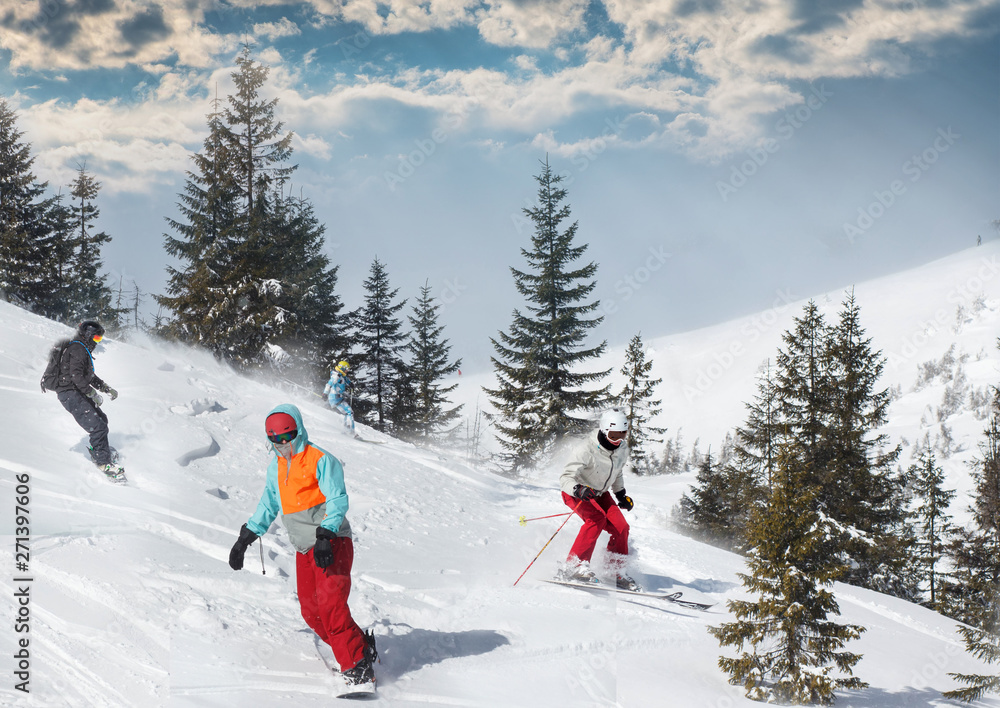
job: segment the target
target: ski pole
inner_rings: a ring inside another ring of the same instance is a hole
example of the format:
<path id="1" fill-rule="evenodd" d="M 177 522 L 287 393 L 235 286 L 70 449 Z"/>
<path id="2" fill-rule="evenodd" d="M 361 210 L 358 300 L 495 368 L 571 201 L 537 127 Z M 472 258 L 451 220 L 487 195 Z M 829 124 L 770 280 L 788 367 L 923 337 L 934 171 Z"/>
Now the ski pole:
<path id="1" fill-rule="evenodd" d="M 574 509 L 566 518 L 552 536 L 546 543 L 535 557 L 528 565 L 515 582 L 514 587 L 520 581 L 533 564 L 540 556 L 555 537 L 561 530 L 576 511 L 582 502 L 582 500 L 580 500 Z"/>
<path id="2" fill-rule="evenodd" d="M 523 515 L 519 517 L 518 521 L 521 526 L 526 526 L 527 522 L 545 519 L 550 518 L 554 518 L 564 516 L 570 516 L 575 512 L 568 512 L 564 513 L 532 518 L 528 519 Z"/>

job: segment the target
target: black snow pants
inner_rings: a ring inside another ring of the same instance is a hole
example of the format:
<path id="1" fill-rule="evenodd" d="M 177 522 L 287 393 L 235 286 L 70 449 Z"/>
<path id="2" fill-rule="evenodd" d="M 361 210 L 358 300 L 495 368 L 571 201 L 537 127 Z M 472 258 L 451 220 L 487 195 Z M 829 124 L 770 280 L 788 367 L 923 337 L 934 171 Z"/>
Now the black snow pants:
<path id="1" fill-rule="evenodd" d="M 93 450 L 92 456 L 96 464 L 102 467 L 111 462 L 111 454 L 108 440 L 109 430 L 107 416 L 92 401 L 77 390 L 71 390 L 58 393 L 58 399 L 65 409 L 73 416 L 76 421 L 90 436 L 90 446 Z"/>

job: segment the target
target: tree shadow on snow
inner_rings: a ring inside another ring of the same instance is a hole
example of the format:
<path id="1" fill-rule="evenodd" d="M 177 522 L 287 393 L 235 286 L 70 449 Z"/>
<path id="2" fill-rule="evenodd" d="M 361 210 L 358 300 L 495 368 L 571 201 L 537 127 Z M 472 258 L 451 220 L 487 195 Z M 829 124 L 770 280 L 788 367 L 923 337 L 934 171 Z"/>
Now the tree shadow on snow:
<path id="1" fill-rule="evenodd" d="M 837 691 L 836 705 L 845 708 L 911 708 L 915 706 L 948 705 L 966 705 L 958 701 L 948 701 L 942 698 L 942 694 L 939 689 L 907 687 L 897 691 L 890 691 L 878 688 L 870 688 L 859 691 Z"/>
<path id="2" fill-rule="evenodd" d="M 498 648 L 509 644 L 509 640 L 500 633 L 490 630 L 472 630 L 460 632 L 445 632 L 420 629 L 415 629 L 406 634 L 377 636 L 378 649 L 381 663 L 376 668 L 377 672 L 386 678 L 395 680 L 407 673 L 450 659 L 474 656 L 488 653 Z"/>

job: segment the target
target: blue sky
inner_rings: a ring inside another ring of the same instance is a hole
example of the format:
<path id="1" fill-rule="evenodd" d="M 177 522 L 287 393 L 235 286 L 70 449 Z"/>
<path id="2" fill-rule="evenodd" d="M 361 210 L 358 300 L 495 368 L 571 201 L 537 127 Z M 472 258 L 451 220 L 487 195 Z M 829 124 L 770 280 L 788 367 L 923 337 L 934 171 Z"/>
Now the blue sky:
<path id="1" fill-rule="evenodd" d="M 145 292 L 159 292 L 165 282 L 162 237 L 194 152 L 200 148 L 212 95 L 228 91 L 234 57 L 247 39 L 272 70 L 267 91 L 280 99 L 278 115 L 295 134 L 296 184 L 327 226 L 328 252 L 340 268 L 340 292 L 350 307 L 360 304 L 362 284 L 374 256 L 385 262 L 402 296 L 414 297 L 425 280 L 445 305 L 442 322 L 469 371 L 487 367 L 488 337 L 507 326 L 518 302 L 509 273 L 530 236 L 519 211 L 534 199 L 533 177 L 545 155 L 565 180 L 580 236 L 599 265 L 598 290 L 607 319 L 595 336 L 619 345 L 639 330 L 650 336 L 701 326 L 769 307 L 778 297 L 800 298 L 924 262 L 998 236 L 990 221 L 1000 218 L 1000 2 L 841 0 L 836 2 L 703 0 L 518 1 L 410 0 L 215 1 L 45 0 L 0 10 L 0 91 L 20 111 L 20 124 L 37 155 L 36 172 L 54 186 L 68 184 L 77 165 L 84 162 L 102 181 L 102 227 L 115 239 L 104 254 L 112 277 L 136 281 Z"/>

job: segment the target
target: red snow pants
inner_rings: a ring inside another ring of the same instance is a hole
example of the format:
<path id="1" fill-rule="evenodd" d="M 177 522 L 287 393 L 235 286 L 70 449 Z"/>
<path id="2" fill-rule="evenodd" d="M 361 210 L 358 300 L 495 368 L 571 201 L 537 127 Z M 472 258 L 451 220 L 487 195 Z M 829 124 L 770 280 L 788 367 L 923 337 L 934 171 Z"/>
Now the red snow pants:
<path id="1" fill-rule="evenodd" d="M 568 559 L 578 558 L 583 561 L 590 561 L 598 539 L 602 531 L 607 531 L 610 535 L 607 551 L 624 556 L 628 554 L 628 544 L 629 526 L 620 510 L 613 500 L 611 492 L 605 492 L 594 500 L 582 501 L 563 492 L 562 496 L 565 504 L 576 511 L 584 522 L 570 551 Z"/>
<path id="2" fill-rule="evenodd" d="M 351 586 L 351 571 L 353 564 L 353 540 L 347 537 L 338 537 L 331 541 L 334 557 L 333 563 L 323 570 L 315 565 L 312 548 L 306 553 L 296 553 L 296 569 L 297 589 L 302 615 L 306 623 L 325 642 L 330 646 L 342 672 L 352 668 L 364 657 L 365 642 L 362 632 L 353 619 L 348 606 L 348 598 Z"/>

